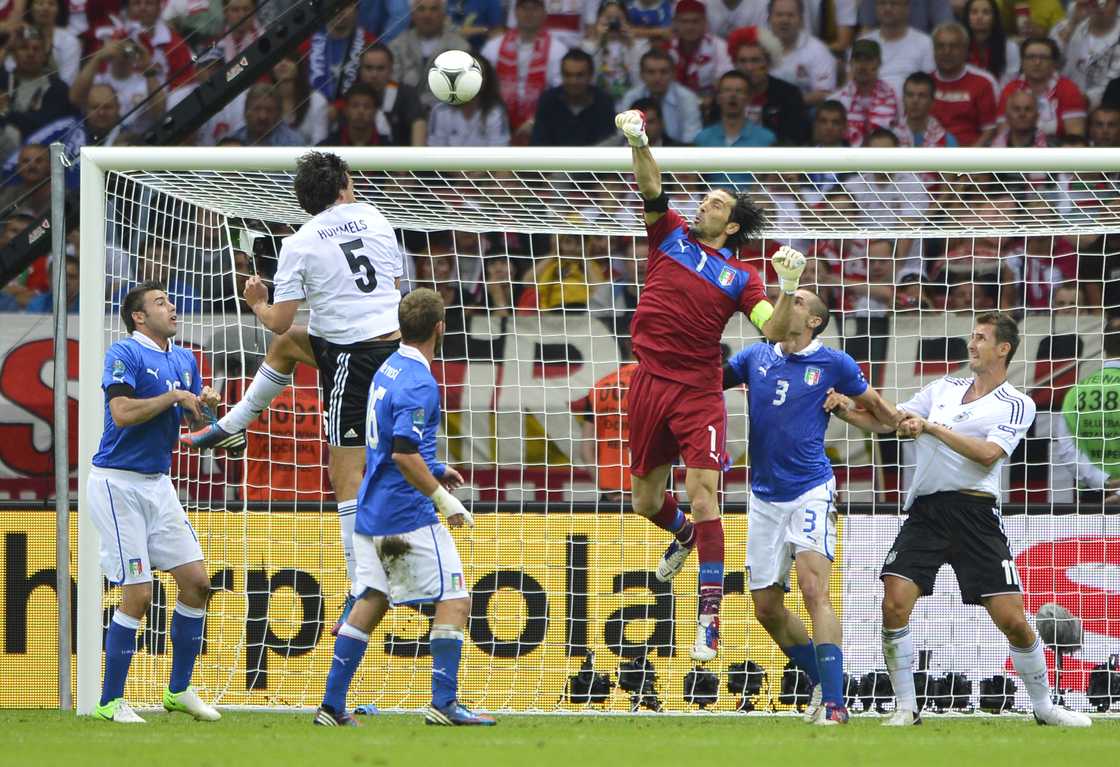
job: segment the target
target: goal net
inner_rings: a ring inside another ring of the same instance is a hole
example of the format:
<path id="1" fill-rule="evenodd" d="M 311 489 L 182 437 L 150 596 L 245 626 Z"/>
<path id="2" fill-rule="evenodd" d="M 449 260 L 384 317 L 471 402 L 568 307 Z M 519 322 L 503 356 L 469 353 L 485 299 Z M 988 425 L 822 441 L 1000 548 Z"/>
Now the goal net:
<path id="1" fill-rule="evenodd" d="M 469 479 L 460 494 L 477 518 L 474 529 L 455 531 L 473 601 L 461 673 L 461 698 L 484 709 L 521 711 L 736 710 L 788 711 L 804 693 L 754 616 L 744 580 L 748 490 L 746 393 L 727 391 L 730 469 L 721 485 L 727 553 L 720 656 L 696 675 L 689 657 L 697 610 L 695 557 L 670 587 L 653 578 L 667 535 L 629 512 L 624 389 L 633 365 L 628 329 L 644 281 L 646 242 L 627 150 L 391 150 L 345 150 L 359 199 L 376 205 L 397 229 L 407 266 L 401 289 L 432 285 L 448 304 L 447 336 L 437 365 L 444 414 L 439 453 Z M 1067 647 L 1060 683 L 1068 705 L 1087 710 L 1111 703 L 1092 670 L 1120 650 L 1120 518 L 1100 487 L 1120 471 L 1114 383 L 1107 376 L 1106 322 L 1120 301 L 1120 151 L 871 150 L 657 151 L 671 205 L 689 220 L 708 189 L 727 185 L 751 193 L 769 214 L 765 236 L 741 252 L 775 286 L 766 259 L 780 244 L 791 244 L 810 257 L 803 283 L 826 299 L 834 315 L 823 341 L 849 351 L 884 397 L 898 403 L 943 374 L 968 376 L 967 339 L 977 312 L 1000 308 L 1015 314 L 1023 338 L 1009 380 L 1038 403 L 1038 420 L 1004 469 L 1004 520 L 1031 616 L 1050 601 L 1068 609 L 1084 629 L 1078 648 Z M 106 298 L 82 303 L 81 361 L 78 711 L 90 712 L 100 686 L 102 633 L 119 595 L 98 572 L 96 535 L 85 513 L 85 478 L 103 423 L 100 370 L 106 346 L 123 335 L 118 299 L 140 278 L 163 279 L 178 310 L 179 342 L 196 353 L 203 376 L 231 404 L 241 396 L 271 341 L 238 296 L 248 275 L 273 276 L 280 240 L 308 219 L 290 189 L 299 150 L 86 149 L 82 153 L 82 293 Z M 202 543 L 213 588 L 195 683 L 217 705 L 309 707 L 319 703 L 334 643 L 330 633 L 348 587 L 325 460 L 316 371 L 299 366 L 292 384 L 250 428 L 244 456 L 177 451 L 172 477 Z M 844 628 L 845 663 L 853 710 L 890 709 L 894 700 L 880 675 L 878 570 L 902 521 L 899 499 L 914 465 L 910 446 L 892 437 L 871 438 L 834 419 L 827 439 L 839 486 L 838 546 L 830 593 Z M 922 662 L 919 692 L 931 710 L 1023 709 L 1029 702 L 1009 663 L 1007 644 L 980 608 L 963 607 L 948 567 L 911 622 Z M 348 702 L 414 710 L 429 701 L 429 611 L 401 607 L 376 629 Z M 168 675 L 174 582 L 161 572 L 125 694 L 135 705 L 156 704 Z M 738 315 L 725 330 L 724 345 L 731 354 L 760 336 Z M 1094 375 L 1097 397 L 1066 397 L 1076 383 Z M 687 509 L 682 471 L 675 471 L 672 488 Z M 614 687 L 588 687 L 591 667 Z M 739 673 L 748 661 L 761 673 Z"/>

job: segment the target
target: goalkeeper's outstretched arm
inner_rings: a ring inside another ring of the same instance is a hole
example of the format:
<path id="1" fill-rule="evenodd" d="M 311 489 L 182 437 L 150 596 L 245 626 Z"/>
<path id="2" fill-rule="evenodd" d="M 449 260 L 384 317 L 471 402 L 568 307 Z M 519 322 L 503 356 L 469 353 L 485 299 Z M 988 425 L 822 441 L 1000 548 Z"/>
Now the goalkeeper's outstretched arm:
<path id="1" fill-rule="evenodd" d="M 659 169 L 648 146 L 648 139 L 645 132 L 645 115 L 639 110 L 627 110 L 616 115 L 616 126 L 626 137 L 632 148 L 633 165 L 640 196 L 646 201 L 657 199 L 662 193 Z M 661 217 L 662 212 L 647 212 L 645 215 L 646 223 L 651 224 Z"/>

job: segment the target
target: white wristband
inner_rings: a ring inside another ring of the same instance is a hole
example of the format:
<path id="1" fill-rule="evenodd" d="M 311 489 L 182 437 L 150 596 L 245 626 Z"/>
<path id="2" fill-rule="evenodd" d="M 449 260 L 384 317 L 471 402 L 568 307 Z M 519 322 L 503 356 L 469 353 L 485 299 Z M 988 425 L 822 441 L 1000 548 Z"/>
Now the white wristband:
<path id="1" fill-rule="evenodd" d="M 451 498 L 455 497 L 441 484 L 437 483 L 437 487 L 435 491 L 428 496 L 434 503 L 438 509 L 442 510 Z"/>

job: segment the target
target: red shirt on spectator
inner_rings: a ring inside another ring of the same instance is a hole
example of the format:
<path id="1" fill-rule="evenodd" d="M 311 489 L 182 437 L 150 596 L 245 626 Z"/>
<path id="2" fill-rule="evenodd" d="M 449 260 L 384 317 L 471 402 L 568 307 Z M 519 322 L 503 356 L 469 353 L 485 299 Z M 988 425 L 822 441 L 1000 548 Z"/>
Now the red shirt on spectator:
<path id="1" fill-rule="evenodd" d="M 935 84 L 934 103 L 930 112 L 947 131 L 955 136 L 961 146 L 973 146 L 984 131 L 994 127 L 996 120 L 996 82 L 989 73 L 971 65 L 966 65 L 962 75 L 954 80 L 943 80 L 937 71 L 931 73 Z"/>
<path id="2" fill-rule="evenodd" d="M 1087 100 L 1075 83 L 1063 76 L 1055 75 L 1052 79 L 1046 94 L 1038 99 L 1039 128 L 1049 136 L 1061 136 L 1065 134 L 1064 122 L 1068 119 L 1085 118 L 1087 113 Z M 998 110 L 999 120 L 1003 120 L 1006 103 L 1010 95 L 1016 91 L 1030 88 L 1029 83 L 1021 75 L 1008 83 L 1003 90 L 999 102 Z"/>
<path id="3" fill-rule="evenodd" d="M 860 93 L 855 82 L 851 81 L 828 98 L 838 101 L 844 105 L 847 111 L 847 138 L 850 145 L 854 147 L 862 145 L 864 138 L 878 128 L 891 129 L 900 119 L 900 114 L 897 96 L 892 86 L 882 79 L 877 79 L 870 93 L 864 94 Z"/>
<path id="4" fill-rule="evenodd" d="M 1007 254 L 1024 286 L 1025 307 L 1032 309 L 1052 309 L 1053 290 L 1066 283 L 1076 283 L 1078 271 L 1078 255 L 1071 243 L 1063 238 L 1056 237 L 1049 252 L 1044 254 L 1027 254 L 1024 247 L 1022 252 Z"/>

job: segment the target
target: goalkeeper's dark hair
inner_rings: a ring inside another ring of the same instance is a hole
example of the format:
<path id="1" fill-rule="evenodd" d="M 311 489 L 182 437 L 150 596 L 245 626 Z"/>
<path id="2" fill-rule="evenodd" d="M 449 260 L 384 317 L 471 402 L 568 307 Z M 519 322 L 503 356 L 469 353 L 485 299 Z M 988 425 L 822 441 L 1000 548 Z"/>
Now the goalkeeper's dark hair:
<path id="1" fill-rule="evenodd" d="M 347 163 L 333 153 L 311 151 L 298 158 L 294 189 L 300 206 L 310 215 L 317 215 L 335 203 L 340 193 L 348 187 L 350 171 Z"/>
<path id="2" fill-rule="evenodd" d="M 154 280 L 147 280 L 130 289 L 123 298 L 120 311 L 123 324 L 129 333 L 135 332 L 136 324 L 132 316 L 134 312 L 143 311 L 146 294 L 152 291 L 166 292 L 166 288 L 162 282 Z"/>
<path id="3" fill-rule="evenodd" d="M 828 327 L 830 320 L 830 311 L 824 300 L 815 292 L 804 289 L 813 296 L 809 309 L 811 314 L 821 319 L 821 323 L 812 330 L 812 338 L 819 336 Z"/>
<path id="4" fill-rule="evenodd" d="M 431 338 L 438 323 L 444 320 L 445 308 L 440 294 L 430 288 L 418 288 L 408 293 L 401 301 L 398 312 L 402 342 L 412 344 L 424 343 Z"/>
<path id="5" fill-rule="evenodd" d="M 986 312 L 976 317 L 975 325 L 989 325 L 994 327 L 996 343 L 1010 343 L 1009 353 L 1005 359 L 1005 364 L 1009 366 L 1015 354 L 1020 343 L 1019 327 L 1010 314 L 1003 312 Z"/>
<path id="6" fill-rule="evenodd" d="M 749 194 L 735 192 L 727 189 L 720 190 L 733 197 L 733 204 L 729 216 L 728 223 L 739 223 L 739 230 L 728 236 L 724 246 L 736 252 L 745 242 L 758 236 L 761 232 L 766 223 L 766 215 L 762 208 L 755 202 Z"/>

